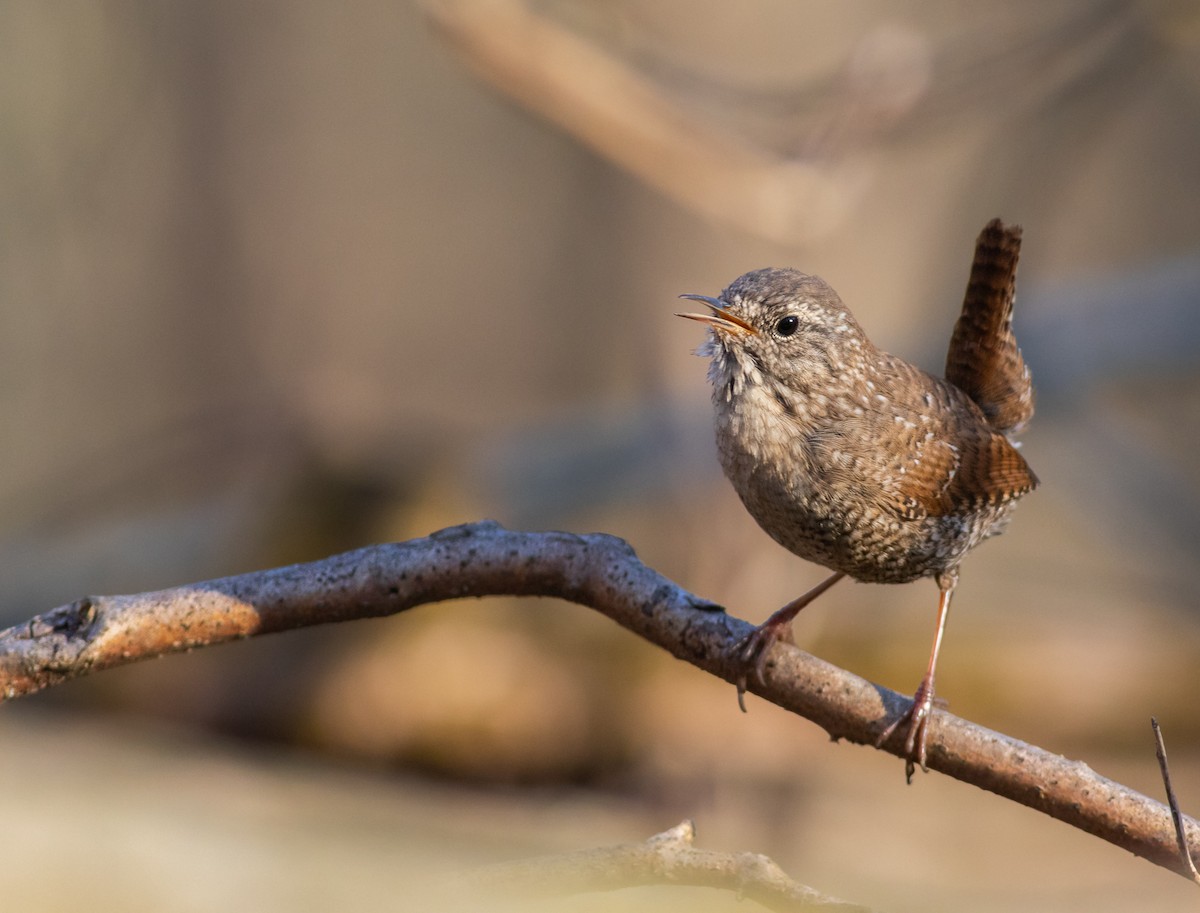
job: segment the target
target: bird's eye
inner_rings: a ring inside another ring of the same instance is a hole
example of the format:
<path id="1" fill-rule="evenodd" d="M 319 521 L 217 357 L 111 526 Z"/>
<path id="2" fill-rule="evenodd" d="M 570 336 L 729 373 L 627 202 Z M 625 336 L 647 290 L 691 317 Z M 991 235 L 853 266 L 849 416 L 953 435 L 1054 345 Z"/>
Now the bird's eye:
<path id="1" fill-rule="evenodd" d="M 787 337 L 793 335 L 798 328 L 799 324 L 798 316 L 793 315 L 789 315 L 780 319 L 775 326 L 776 334 L 782 337 Z"/>

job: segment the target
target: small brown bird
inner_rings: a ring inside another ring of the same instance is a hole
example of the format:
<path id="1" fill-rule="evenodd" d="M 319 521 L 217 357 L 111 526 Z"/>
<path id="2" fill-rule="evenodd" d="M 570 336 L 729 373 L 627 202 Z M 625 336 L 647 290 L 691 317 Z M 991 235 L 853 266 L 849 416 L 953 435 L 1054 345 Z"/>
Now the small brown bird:
<path id="1" fill-rule="evenodd" d="M 873 346 L 835 291 L 821 279 L 792 269 L 764 269 L 742 275 L 717 298 L 683 295 L 707 305 L 712 314 L 679 314 L 709 325 L 710 335 L 697 354 L 708 355 L 721 465 L 749 512 L 770 536 L 796 555 L 834 570 L 834 575 L 778 611 L 737 645 L 737 657 L 761 680 L 768 651 L 776 639 L 789 637 L 795 614 L 845 575 L 864 582 L 901 583 L 932 576 L 940 591 L 935 635 L 927 669 L 907 712 L 889 726 L 876 743 L 881 745 L 906 724 L 906 774 L 910 781 L 916 764 L 926 769 L 926 729 L 933 704 L 935 669 L 960 562 L 971 548 L 1002 531 L 1017 500 L 1039 483 L 1010 439 L 1034 414 L 1034 390 L 1011 327 L 1021 228 L 991 221 L 979 236 L 963 309 L 952 336 L 943 380 Z M 746 681 L 744 674 L 738 686 L 741 703 Z"/>

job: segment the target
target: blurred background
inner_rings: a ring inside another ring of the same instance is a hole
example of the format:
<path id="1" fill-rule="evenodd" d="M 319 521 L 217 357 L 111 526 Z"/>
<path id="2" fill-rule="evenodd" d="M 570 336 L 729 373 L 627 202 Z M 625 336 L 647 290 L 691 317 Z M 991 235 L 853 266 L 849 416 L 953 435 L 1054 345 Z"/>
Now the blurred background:
<path id="1" fill-rule="evenodd" d="M 1200 579 L 1194 571 L 1200 524 L 1200 11 L 1182 0 L 1002 4 L 623 1 L 35 3 L 0 3 L 0 623 L 7 626 L 86 593 L 134 592 L 304 560 L 488 516 L 515 527 L 614 532 L 661 572 L 755 623 L 824 575 L 775 546 L 744 512 L 716 464 L 699 327 L 673 318 L 680 292 L 714 294 L 747 269 L 791 264 L 829 279 L 878 345 L 939 373 L 979 228 L 996 215 L 1026 228 L 1015 325 L 1040 394 L 1023 452 L 1042 480 L 1007 532 L 966 561 L 938 677 L 953 712 L 1074 758 L 1153 796 L 1162 795 L 1148 719 L 1162 721 L 1184 809 L 1200 810 Z M 550 601 L 491 600 L 423 608 L 397 618 L 293 633 L 109 672 L 4 707 L 0 717 L 5 909 L 407 909 L 420 874 L 642 838 L 694 816 L 704 848 L 768 853 L 802 883 L 879 910 L 1182 908 L 1194 887 L 1103 843 L 936 774 L 904 787 L 901 761 L 863 747 L 830 744 L 821 730 L 755 699 L 739 714 L 732 689 L 656 651 L 591 611 Z M 877 682 L 911 694 L 928 655 L 937 589 L 924 584 L 834 588 L 796 623 L 801 646 Z M 665 909 L 670 895 L 628 891 L 595 909 Z M 735 899 L 687 896 L 688 908 L 734 909 Z"/>

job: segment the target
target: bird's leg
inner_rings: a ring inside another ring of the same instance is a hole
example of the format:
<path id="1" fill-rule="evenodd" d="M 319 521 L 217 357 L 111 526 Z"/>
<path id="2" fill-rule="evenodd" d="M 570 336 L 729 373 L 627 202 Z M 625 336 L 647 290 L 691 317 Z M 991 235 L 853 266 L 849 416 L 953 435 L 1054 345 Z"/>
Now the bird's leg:
<path id="1" fill-rule="evenodd" d="M 908 710 L 889 725 L 876 742 L 876 747 L 882 746 L 903 725 L 907 724 L 907 735 L 905 740 L 906 764 L 906 779 L 910 783 L 917 764 L 927 773 L 926 739 L 929 717 L 934 704 L 934 685 L 935 673 L 951 599 L 957 580 L 957 573 L 951 572 L 937 577 L 940 593 L 936 629 L 926 673 L 916 691 Z"/>
<path id="2" fill-rule="evenodd" d="M 791 622 L 801 610 L 845 576 L 840 572 L 835 574 L 772 614 L 767 620 L 735 644 L 732 651 L 735 658 L 744 665 L 750 667 L 757 681 L 762 684 L 767 653 L 775 641 L 782 639 L 792 643 Z M 747 674 L 744 670 L 736 681 L 739 707 L 745 712 L 744 695 L 746 691 Z"/>

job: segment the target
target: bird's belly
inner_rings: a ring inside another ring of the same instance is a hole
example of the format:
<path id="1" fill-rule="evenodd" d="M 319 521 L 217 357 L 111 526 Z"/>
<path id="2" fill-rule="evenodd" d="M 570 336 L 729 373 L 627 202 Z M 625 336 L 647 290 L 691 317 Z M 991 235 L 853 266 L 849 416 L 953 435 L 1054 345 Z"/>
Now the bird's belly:
<path id="1" fill-rule="evenodd" d="M 821 423 L 814 420 L 806 427 L 781 421 L 763 422 L 771 414 L 765 399 L 754 409 L 718 412 L 717 437 L 723 469 L 750 514 L 773 539 L 796 555 L 865 582 L 901 583 L 954 570 L 967 552 L 986 537 L 1000 531 L 1012 504 L 991 505 L 942 516 L 906 516 L 896 509 L 896 498 L 885 493 L 886 476 L 878 472 L 836 473 L 810 447 L 810 441 L 821 434 Z"/>
<path id="2" fill-rule="evenodd" d="M 865 490 L 846 493 L 832 492 L 821 486 L 806 485 L 794 477 L 784 481 L 763 473 L 734 484 L 749 513 L 773 539 L 796 555 L 865 582 L 903 583 L 955 569 L 966 553 L 986 537 L 1002 530 L 1008 506 L 989 507 L 967 514 L 936 517 L 906 518 L 886 506 L 886 500 Z"/>

